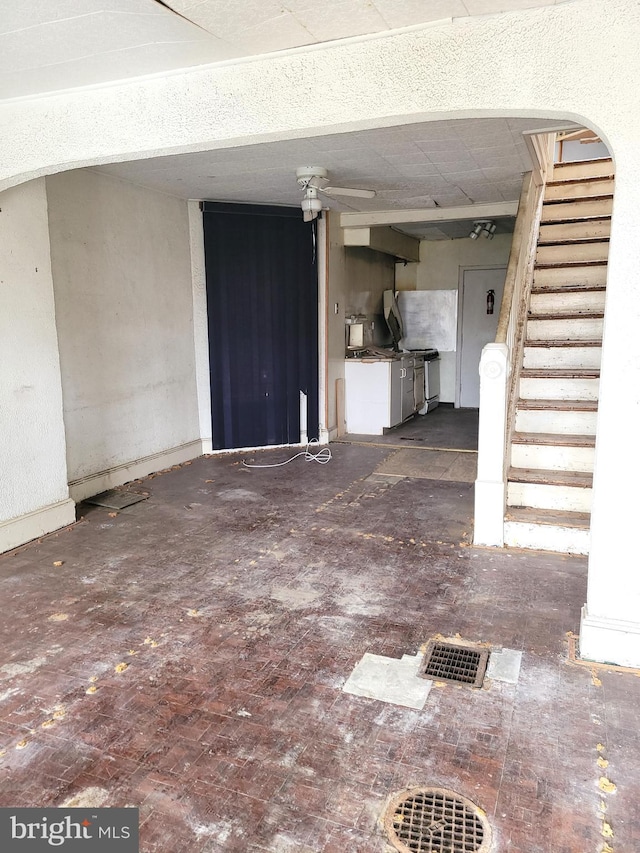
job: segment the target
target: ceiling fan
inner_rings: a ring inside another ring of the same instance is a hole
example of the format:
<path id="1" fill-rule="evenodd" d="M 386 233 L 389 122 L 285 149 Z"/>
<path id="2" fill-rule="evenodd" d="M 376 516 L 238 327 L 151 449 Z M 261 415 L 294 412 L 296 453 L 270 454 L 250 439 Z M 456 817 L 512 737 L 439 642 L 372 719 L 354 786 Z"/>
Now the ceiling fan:
<path id="1" fill-rule="evenodd" d="M 375 190 L 328 186 L 328 172 L 326 168 L 313 166 L 301 166 L 296 171 L 296 178 L 299 185 L 304 191 L 304 195 L 301 204 L 304 222 L 311 221 L 317 217 L 322 207 L 322 203 L 317 194 L 321 193 L 330 196 L 347 196 L 357 198 L 372 198 L 376 196 Z"/>

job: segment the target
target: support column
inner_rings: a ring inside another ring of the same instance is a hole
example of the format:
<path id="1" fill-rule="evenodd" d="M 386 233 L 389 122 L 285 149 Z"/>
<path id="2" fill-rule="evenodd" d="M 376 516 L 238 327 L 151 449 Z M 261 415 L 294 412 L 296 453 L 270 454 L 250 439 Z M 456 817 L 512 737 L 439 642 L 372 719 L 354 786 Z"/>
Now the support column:
<path id="1" fill-rule="evenodd" d="M 640 225 L 637 214 L 637 200 L 640 189 L 640 167 L 635 140 L 630 139 L 626 149 L 616 153 L 616 178 L 609 261 L 597 431 L 587 601 L 583 609 L 580 636 L 580 655 L 584 659 L 640 668 L 640 498 L 640 455 L 637 444 L 640 433 L 640 348 L 637 343 L 640 326 L 640 298 L 638 288 L 638 272 L 640 268 Z"/>
<path id="2" fill-rule="evenodd" d="M 475 483 L 474 544 L 479 545 L 502 547 L 504 543 L 504 516 L 506 495 L 504 454 L 505 448 L 508 363 L 508 347 L 502 343 L 489 343 L 483 349 L 479 367 L 480 381 L 479 435 L 478 446 L 478 469 Z"/>

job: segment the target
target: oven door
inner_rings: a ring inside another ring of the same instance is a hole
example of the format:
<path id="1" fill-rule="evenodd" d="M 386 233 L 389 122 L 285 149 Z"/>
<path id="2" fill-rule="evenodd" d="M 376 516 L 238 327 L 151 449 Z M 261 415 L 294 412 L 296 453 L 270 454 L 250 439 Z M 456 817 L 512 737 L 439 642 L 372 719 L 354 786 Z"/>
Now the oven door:
<path id="1" fill-rule="evenodd" d="M 423 407 L 425 402 L 425 364 L 421 361 L 420 363 L 416 363 L 414 370 L 414 410 L 417 411 Z"/>

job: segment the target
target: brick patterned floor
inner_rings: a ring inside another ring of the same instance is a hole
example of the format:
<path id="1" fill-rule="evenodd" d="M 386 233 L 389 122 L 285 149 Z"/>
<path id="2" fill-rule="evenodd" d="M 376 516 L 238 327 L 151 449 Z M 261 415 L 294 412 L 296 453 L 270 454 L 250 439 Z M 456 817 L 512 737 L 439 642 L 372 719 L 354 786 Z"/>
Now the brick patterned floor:
<path id="1" fill-rule="evenodd" d="M 494 851 L 513 853 L 584 853 L 604 850 L 602 803 L 614 835 L 607 843 L 615 853 L 640 850 L 640 742 L 640 678 L 568 663 L 566 631 L 577 631 L 586 592 L 586 561 L 580 558 L 468 548 L 473 490 L 471 484 L 407 479 L 393 485 L 365 480 L 392 451 L 383 447 L 338 445 L 329 466 L 295 462 L 285 468 L 248 471 L 237 456 L 202 459 L 131 486 L 151 493 L 150 499 L 111 516 L 107 509 L 89 507 L 81 524 L 0 558 L 0 639 L 0 806 L 60 805 L 69 801 L 140 806 L 141 850 L 147 853 L 237 851 L 284 853 L 375 853 L 389 850 L 379 821 L 391 793 L 418 784 L 451 787 L 484 808 L 494 831 Z M 340 688 L 364 652 L 397 657 L 414 653 L 435 633 L 524 651 L 518 685 L 493 682 L 481 690 L 435 685 L 422 712 L 342 693 Z M 262 462 L 287 458 L 287 450 L 255 455 Z M 612 780 L 618 790 L 606 794 L 597 787 L 600 776 Z"/>

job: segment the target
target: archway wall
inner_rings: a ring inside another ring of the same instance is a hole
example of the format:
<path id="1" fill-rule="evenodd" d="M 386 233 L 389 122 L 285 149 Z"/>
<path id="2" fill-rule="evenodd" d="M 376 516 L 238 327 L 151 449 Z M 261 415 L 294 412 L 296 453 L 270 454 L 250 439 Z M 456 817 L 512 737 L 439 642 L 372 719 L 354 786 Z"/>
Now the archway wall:
<path id="1" fill-rule="evenodd" d="M 633 571 L 630 534 L 637 524 L 635 502 L 622 499 L 628 484 L 640 481 L 640 459 L 630 440 L 640 432 L 640 353 L 635 345 L 640 321 L 640 296 L 637 283 L 640 266 L 640 218 L 636 215 L 640 192 L 640 120 L 635 82 L 640 78 L 640 7 L 635 0 L 577 0 L 554 6 L 491 17 L 447 21 L 429 27 L 293 51 L 265 57 L 35 98 L 5 102 L 0 107 L 0 190 L 40 176 L 79 167 L 170 154 L 452 117 L 528 116 L 576 120 L 600 132 L 615 157 L 616 177 L 597 449 L 588 613 L 600 626 L 616 622 L 637 627 L 633 659 L 640 665 L 640 573 Z"/>
<path id="2" fill-rule="evenodd" d="M 555 117 L 586 122 L 603 134 L 616 153 L 637 137 L 636 91 L 631 84 L 640 65 L 637 53 L 640 11 L 633 0 L 579 0 L 561 5 L 491 17 L 458 19 L 420 29 L 282 53 L 232 64 L 224 64 L 36 98 L 4 102 L 0 108 L 4 135 L 0 152 L 0 189 L 43 174 L 90 165 L 263 141 L 444 118 L 501 115 Z M 611 81 L 619 81 L 619 88 L 613 93 Z"/>

